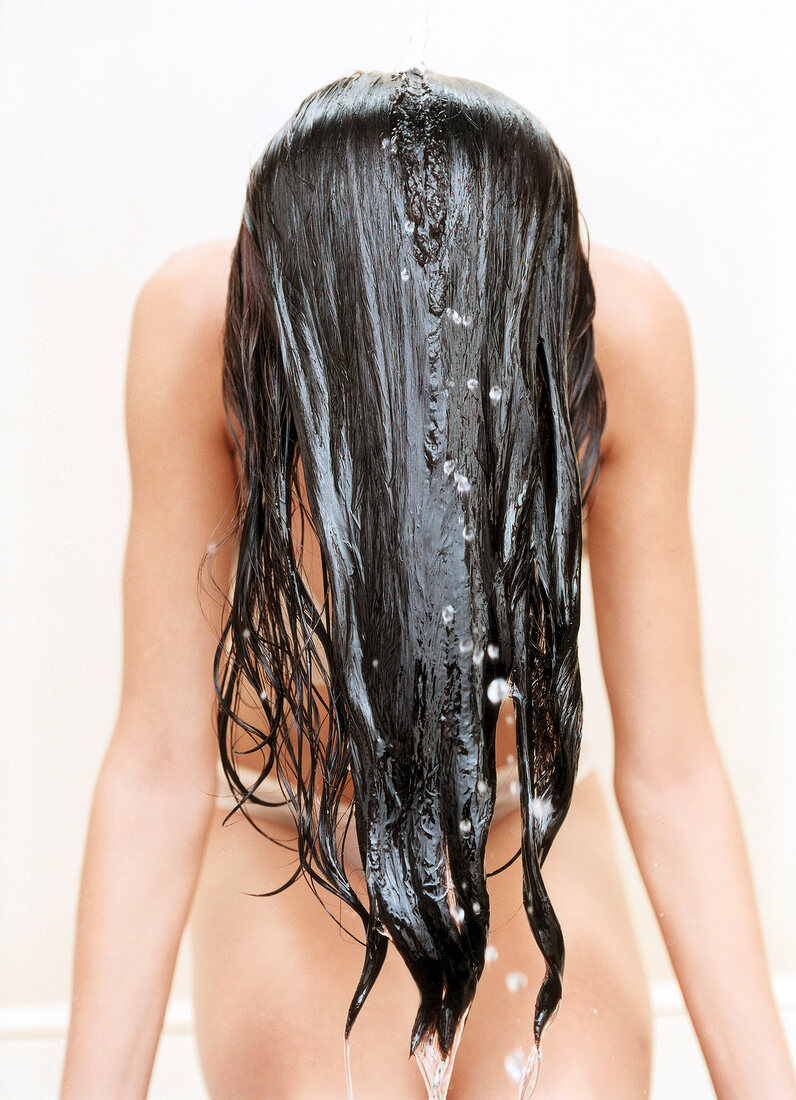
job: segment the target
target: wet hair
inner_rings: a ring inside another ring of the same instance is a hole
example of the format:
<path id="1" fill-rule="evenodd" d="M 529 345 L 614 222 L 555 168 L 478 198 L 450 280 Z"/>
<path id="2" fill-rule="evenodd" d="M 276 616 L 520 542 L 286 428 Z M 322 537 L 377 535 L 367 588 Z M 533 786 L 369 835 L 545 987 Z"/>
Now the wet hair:
<path id="1" fill-rule="evenodd" d="M 301 875 L 349 905 L 363 921 L 365 956 L 346 1022 L 346 1038 L 382 967 L 391 939 L 419 988 L 419 1005 L 409 1044 L 451 1058 L 484 966 L 490 916 L 484 852 L 496 795 L 495 737 L 500 701 L 510 695 L 514 704 L 522 832 L 523 901 L 531 931 L 547 965 L 533 1016 L 536 1049 L 561 1000 L 565 942 L 540 871 L 570 805 L 581 740 L 582 698 L 578 656 L 583 509 L 596 481 L 606 402 L 593 347 L 594 289 L 580 239 L 577 200 L 569 165 L 542 124 L 522 106 L 484 84 L 413 69 L 396 73 L 355 72 L 312 93 L 271 140 L 251 171 L 230 275 L 224 341 L 224 402 L 241 461 L 236 579 L 216 658 L 219 745 L 224 769 L 243 806 L 258 801 L 257 785 L 240 778 L 230 748 L 234 729 L 245 729 L 262 751 L 262 776 L 275 775 L 296 821 L 298 867 L 283 889 Z M 290 533 L 295 517 L 315 530 L 323 559 L 323 604 L 316 606 Z M 367 890 L 366 904 L 352 886 L 341 846 L 353 817 Z M 238 713 L 246 692 L 262 706 L 262 730 Z M 301 456 L 309 512 L 297 492 L 296 467 Z"/>

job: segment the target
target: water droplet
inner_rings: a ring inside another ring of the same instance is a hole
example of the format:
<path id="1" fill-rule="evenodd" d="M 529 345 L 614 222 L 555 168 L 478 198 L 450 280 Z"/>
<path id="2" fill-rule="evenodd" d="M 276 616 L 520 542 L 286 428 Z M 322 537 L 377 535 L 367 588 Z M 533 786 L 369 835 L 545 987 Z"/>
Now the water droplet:
<path id="1" fill-rule="evenodd" d="M 515 759 L 513 755 L 514 754 L 509 753 L 506 757 L 506 763 L 510 765 L 515 763 Z"/>
<path id="2" fill-rule="evenodd" d="M 454 911 L 454 916 L 457 922 L 460 924 L 464 921 L 465 917 L 465 910 L 461 907 L 457 907 Z"/>
<path id="3" fill-rule="evenodd" d="M 509 788 L 510 794 L 514 797 L 519 796 L 521 788 L 519 781 L 514 780 L 510 783 Z"/>
<path id="4" fill-rule="evenodd" d="M 475 915 L 480 914 L 481 910 L 480 904 L 477 900 L 473 900 L 472 905 L 472 910 Z"/>
<path id="5" fill-rule="evenodd" d="M 455 615 L 455 608 L 451 605 L 446 605 L 442 611 L 442 620 L 447 626 L 453 622 Z"/>
<path id="6" fill-rule="evenodd" d="M 495 403 L 499 402 L 502 396 L 502 390 L 500 386 L 495 385 L 490 388 L 489 393 L 489 397 L 492 402 Z"/>
<path id="7" fill-rule="evenodd" d="M 217 548 L 217 544 L 211 541 L 207 544 L 206 551 L 209 554 L 214 554 Z"/>
<path id="8" fill-rule="evenodd" d="M 267 692 L 264 688 L 259 694 L 260 699 L 264 701 L 267 699 Z"/>
<path id="9" fill-rule="evenodd" d="M 516 993 L 528 986 L 528 977 L 524 972 L 518 971 L 512 971 L 506 975 L 505 979 L 507 988 L 512 993 Z"/>
<path id="10" fill-rule="evenodd" d="M 531 806 L 532 813 L 534 817 L 540 824 L 544 830 L 552 814 L 552 803 L 549 798 L 538 796 L 532 799 Z"/>
<path id="11" fill-rule="evenodd" d="M 242 632 L 242 637 L 245 639 L 249 639 L 251 636 L 251 631 L 249 628 L 245 628 Z"/>
<path id="12" fill-rule="evenodd" d="M 459 649 L 461 653 L 466 654 L 472 652 L 473 646 L 473 641 L 470 636 L 466 636 L 459 639 Z"/>
<path id="13" fill-rule="evenodd" d="M 472 525 L 468 524 L 464 525 L 462 533 L 464 540 L 468 543 L 472 542 L 475 536 L 475 531 Z"/>
<path id="14" fill-rule="evenodd" d="M 490 643 L 487 647 L 487 654 L 490 660 L 497 660 L 499 656 L 499 649 L 497 645 Z"/>
<path id="15" fill-rule="evenodd" d="M 407 233 L 410 234 L 414 233 L 415 229 L 415 225 L 414 221 L 410 220 L 406 220 L 404 223 L 404 227 Z"/>
<path id="16" fill-rule="evenodd" d="M 410 277 L 410 272 L 405 266 L 401 271 L 401 279 L 404 281 L 408 281 Z"/>
<path id="17" fill-rule="evenodd" d="M 390 139 L 388 136 L 384 136 L 381 141 L 382 147 L 387 147 L 390 143 Z"/>
<path id="18" fill-rule="evenodd" d="M 468 378 L 466 384 L 468 390 L 473 393 L 477 390 L 478 386 L 478 380 L 475 378 Z"/>
<path id="19" fill-rule="evenodd" d="M 502 702 L 509 694 L 510 689 L 506 680 L 501 678 L 496 678 L 490 682 L 487 688 L 487 698 L 494 704 Z"/>
<path id="20" fill-rule="evenodd" d="M 484 656 L 484 651 L 481 647 L 474 650 L 472 659 L 474 665 L 479 666 L 482 664 Z"/>
<path id="21" fill-rule="evenodd" d="M 462 835 L 469 835 L 471 831 L 472 827 L 472 822 L 466 818 L 462 818 L 459 823 L 459 829 Z"/>
<path id="22" fill-rule="evenodd" d="M 455 479 L 457 491 L 461 494 L 465 494 L 469 492 L 471 488 L 471 483 L 465 474 L 457 473 Z"/>
<path id="23" fill-rule="evenodd" d="M 377 658 L 374 658 L 371 663 L 374 669 L 378 668 L 379 662 Z"/>
<path id="24" fill-rule="evenodd" d="M 451 316 L 452 311 L 450 307 L 446 307 L 445 312 L 446 316 Z"/>
<path id="25" fill-rule="evenodd" d="M 443 467 L 444 474 L 449 477 L 455 468 L 455 464 L 454 460 L 449 459 L 444 462 Z"/>
<path id="26" fill-rule="evenodd" d="M 483 779 L 479 779 L 476 784 L 476 789 L 480 795 L 485 795 L 488 791 L 488 785 Z"/>
<path id="27" fill-rule="evenodd" d="M 594 1008 L 593 1009 L 593 1014 L 598 1014 L 598 1008 L 596 1007 Z"/>
<path id="28" fill-rule="evenodd" d="M 498 959 L 499 955 L 497 948 L 490 944 L 486 946 L 484 958 L 486 963 L 490 963 L 495 961 Z"/>
<path id="29" fill-rule="evenodd" d="M 508 714 L 505 718 L 506 725 L 515 725 L 515 719 L 513 715 Z"/>
<path id="30" fill-rule="evenodd" d="M 456 310 L 452 310 L 450 315 L 451 319 L 454 324 L 461 324 L 462 319 L 460 315 Z"/>
<path id="31" fill-rule="evenodd" d="M 512 1080 L 518 1083 L 521 1081 L 525 1062 L 525 1056 L 522 1048 L 517 1048 L 504 1057 L 504 1067 L 507 1073 Z"/>
<path id="32" fill-rule="evenodd" d="M 462 325 L 466 327 L 469 326 L 472 320 L 472 316 L 469 314 L 462 316 Z"/>

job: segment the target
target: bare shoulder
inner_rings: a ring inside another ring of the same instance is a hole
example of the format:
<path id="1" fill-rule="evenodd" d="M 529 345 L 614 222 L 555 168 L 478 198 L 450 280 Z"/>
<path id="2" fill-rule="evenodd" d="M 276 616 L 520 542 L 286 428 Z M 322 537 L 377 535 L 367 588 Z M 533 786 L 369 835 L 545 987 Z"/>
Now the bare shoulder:
<path id="1" fill-rule="evenodd" d="M 602 455 L 606 458 L 642 440 L 652 444 L 663 426 L 670 431 L 678 420 L 687 435 L 694 404 L 694 386 L 690 328 L 685 307 L 677 293 L 656 268 L 646 261 L 603 246 L 591 245 L 589 264 L 595 288 L 596 306 L 594 325 L 595 355 L 605 384 L 607 413 Z"/>
<path id="2" fill-rule="evenodd" d="M 204 242 L 175 251 L 149 276 L 139 291 L 137 306 L 142 303 L 152 312 L 162 311 L 172 316 L 176 325 L 189 320 L 197 322 L 190 327 L 190 335 L 196 338 L 212 336 L 222 328 L 231 259 L 234 240 L 224 238 Z"/>
<path id="3" fill-rule="evenodd" d="M 157 402 L 164 416 L 176 406 L 193 409 L 196 416 L 229 439 L 222 403 L 223 337 L 228 278 L 234 240 L 218 239 L 181 249 L 169 255 L 145 281 L 138 292 L 132 316 L 131 353 L 128 370 L 128 399 L 136 393 L 147 397 L 142 412 Z"/>

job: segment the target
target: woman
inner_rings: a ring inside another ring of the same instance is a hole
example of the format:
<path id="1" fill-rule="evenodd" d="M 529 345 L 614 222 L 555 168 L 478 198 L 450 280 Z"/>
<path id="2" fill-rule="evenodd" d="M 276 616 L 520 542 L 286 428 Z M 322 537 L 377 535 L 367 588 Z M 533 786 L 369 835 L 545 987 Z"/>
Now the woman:
<path id="1" fill-rule="evenodd" d="M 687 325 L 680 303 L 654 271 L 604 249 L 583 255 L 570 168 L 542 126 L 518 105 L 484 86 L 412 70 L 401 74 L 357 73 L 312 94 L 273 140 L 251 175 L 240 237 L 175 255 L 141 290 L 134 317 L 126 398 L 134 500 L 125 573 L 125 674 L 120 716 L 98 781 L 87 847 L 76 950 L 74 1009 L 61 1096 L 145 1095 L 178 944 L 191 908 L 197 1040 L 210 1096 L 331 1097 L 347 1095 L 340 1038 L 350 1032 L 356 1096 L 528 1097 L 537 1083 L 542 1035 L 551 1022 L 538 1097 L 648 1095 L 651 1023 L 646 986 L 616 866 L 603 790 L 588 762 L 577 657 L 582 540 L 589 546 L 601 655 L 616 731 L 615 791 L 719 1095 L 796 1095 L 769 981 L 738 818 L 705 710 L 687 507 L 694 385 Z M 208 543 L 217 597 L 196 602 L 195 567 Z M 228 779 L 242 806 L 229 819 Z M 207 684 L 215 638 L 216 685 Z"/>

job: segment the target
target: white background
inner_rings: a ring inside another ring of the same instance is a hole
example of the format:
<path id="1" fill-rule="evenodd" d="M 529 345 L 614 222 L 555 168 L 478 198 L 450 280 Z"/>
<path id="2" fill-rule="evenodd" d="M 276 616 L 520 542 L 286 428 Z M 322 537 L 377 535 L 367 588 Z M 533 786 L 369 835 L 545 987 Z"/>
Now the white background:
<path id="1" fill-rule="evenodd" d="M 473 4 L 260 3 L 148 0 L 137 3 L 4 0 L 2 14 L 1 138 L 3 508 L 3 762 L 0 807 L 2 873 L 0 1022 L 11 1050 L 29 1035 L 59 1031 L 69 990 L 74 912 L 92 785 L 115 717 L 120 677 L 120 575 L 129 503 L 122 402 L 126 347 L 133 299 L 143 280 L 177 248 L 237 231 L 248 170 L 269 137 L 312 89 L 355 69 L 395 70 L 423 59 L 430 69 L 492 83 L 540 116 L 570 160 L 591 239 L 652 261 L 675 289 L 690 313 L 697 368 L 697 426 L 692 485 L 692 517 L 699 575 L 706 685 L 712 720 L 736 790 L 754 870 L 771 965 L 780 991 L 794 988 L 795 948 L 793 645 L 794 365 L 792 352 L 794 213 L 792 31 L 781 4 L 676 0 L 652 6 L 621 0 Z M 657 1002 L 664 1012 L 672 973 L 629 851 L 620 834 L 628 885 Z M 588 607 L 582 651 L 587 723 L 602 747 L 602 767 L 610 783 L 610 727 Z M 704 1096 L 698 1066 L 685 1084 L 668 1084 L 676 1059 L 661 1017 L 655 1095 Z M 34 1096 L 33 1078 L 24 1085 L 4 1060 L 0 1096 Z M 175 980 L 173 1013 L 184 1007 L 189 975 L 183 950 Z"/>

